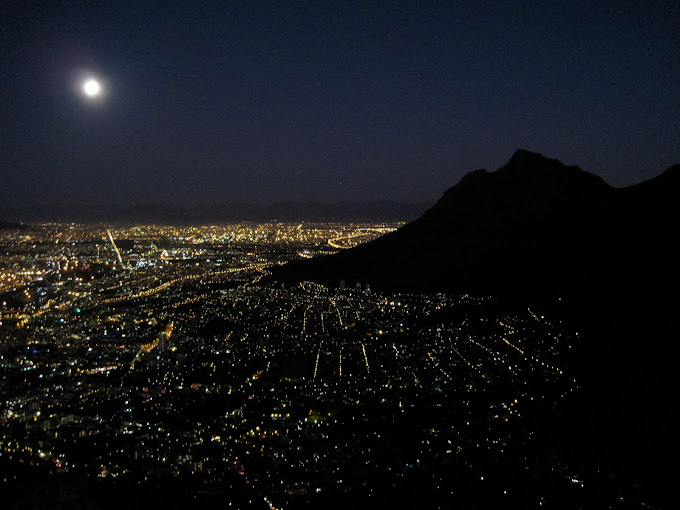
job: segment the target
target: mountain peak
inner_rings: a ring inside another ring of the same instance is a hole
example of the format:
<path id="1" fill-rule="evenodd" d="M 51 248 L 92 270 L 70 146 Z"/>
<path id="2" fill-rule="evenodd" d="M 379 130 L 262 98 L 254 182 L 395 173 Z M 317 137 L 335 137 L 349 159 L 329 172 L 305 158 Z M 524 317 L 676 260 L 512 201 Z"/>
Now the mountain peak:
<path id="1" fill-rule="evenodd" d="M 481 169 L 475 170 L 464 175 L 456 186 L 450 189 L 468 189 L 474 187 L 485 186 L 488 177 L 498 178 L 498 173 L 512 175 L 516 176 L 527 175 L 534 172 L 545 172 L 546 168 L 551 167 L 565 167 L 562 163 L 557 160 L 548 158 L 539 153 L 535 153 L 524 149 L 518 149 L 504 166 L 496 172 L 489 172 L 485 169 Z"/>
<path id="2" fill-rule="evenodd" d="M 504 203 L 510 208 L 525 208 L 532 204 L 554 209 L 559 204 L 568 208 L 585 201 L 589 204 L 610 193 L 613 189 L 599 177 L 589 173 L 576 166 L 568 166 L 556 159 L 547 158 L 541 154 L 519 149 L 503 167 L 492 173 L 482 169 L 468 173 L 455 185 L 447 190 L 433 209 L 425 214 L 429 218 L 442 212 L 446 214 L 458 214 L 460 207 L 483 203 L 495 209 Z"/>
<path id="3" fill-rule="evenodd" d="M 600 177 L 585 171 L 577 166 L 569 166 L 556 159 L 549 158 L 540 153 L 536 153 L 522 149 L 518 149 L 506 164 L 494 173 L 505 185 L 534 186 L 545 189 L 546 186 L 552 188 L 557 192 L 561 189 L 565 191 L 572 189 L 590 189 L 594 192 L 614 189 Z"/>
<path id="4" fill-rule="evenodd" d="M 530 151 L 521 148 L 517 149 L 509 161 L 524 161 L 532 159 L 539 160 L 549 160 L 550 158 L 545 157 L 543 154 Z"/>
<path id="5" fill-rule="evenodd" d="M 466 292 L 518 293 L 531 291 L 560 292 L 598 281 L 604 286 L 612 274 L 624 273 L 635 265 L 652 265 L 649 254 L 666 253 L 662 240 L 671 238 L 660 233 L 673 230 L 663 220 L 671 217 L 670 211 L 677 188 L 674 184 L 680 167 L 672 167 L 659 179 L 628 190 L 616 190 L 599 177 L 583 170 L 526 150 L 518 150 L 506 164 L 496 171 L 477 170 L 464 176 L 459 183 L 448 189 L 436 204 L 418 219 L 387 235 L 359 247 L 326 257 L 289 265 L 275 273 L 283 279 L 311 279 L 332 284 L 341 280 L 371 282 L 375 288 L 444 290 Z"/>
<path id="6" fill-rule="evenodd" d="M 518 149 L 504 166 L 499 169 L 499 172 L 506 172 L 510 171 L 517 172 L 525 172 L 538 171 L 543 172 L 557 169 L 572 168 L 580 170 L 578 167 L 568 167 L 558 160 L 546 157 L 542 154 L 529 151 L 522 149 Z"/>

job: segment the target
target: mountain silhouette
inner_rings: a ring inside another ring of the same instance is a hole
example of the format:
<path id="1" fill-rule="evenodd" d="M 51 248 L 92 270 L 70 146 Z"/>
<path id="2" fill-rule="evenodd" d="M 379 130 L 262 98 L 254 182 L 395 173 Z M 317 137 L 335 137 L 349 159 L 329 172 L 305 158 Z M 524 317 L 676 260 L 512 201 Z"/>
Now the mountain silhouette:
<path id="1" fill-rule="evenodd" d="M 340 281 L 368 283 L 377 291 L 442 291 L 490 295 L 511 306 L 534 304 L 545 310 L 552 306 L 580 333 L 581 341 L 566 362 L 583 389 L 557 413 L 545 427 L 553 439 L 590 462 L 606 465 L 645 487 L 662 502 L 671 502 L 674 481 L 665 466 L 676 460 L 674 405 L 678 392 L 676 360 L 671 353 L 677 333 L 678 281 L 676 237 L 677 227 L 676 199 L 680 190 L 680 165 L 674 165 L 655 178 L 627 188 L 615 189 L 593 174 L 532 152 L 518 150 L 505 165 L 493 173 L 481 169 L 468 174 L 418 219 L 370 243 L 325 257 L 288 263 L 272 275 L 279 281 L 315 280 L 336 287 Z"/>
<path id="2" fill-rule="evenodd" d="M 511 295 L 537 292 L 559 294 L 577 291 L 582 286 L 605 288 L 626 277 L 639 278 L 643 266 L 658 267 L 659 259 L 669 262 L 672 194 L 677 193 L 679 166 L 672 167 L 655 179 L 625 189 L 615 189 L 593 174 L 532 152 L 518 150 L 506 164 L 494 173 L 479 169 L 464 176 L 458 184 L 447 190 L 439 201 L 418 219 L 370 243 L 329 256 L 287 264 L 273 275 L 280 281 L 314 280 L 336 287 L 340 281 L 369 283 L 376 289 L 391 291 L 450 291 L 499 295 Z"/>

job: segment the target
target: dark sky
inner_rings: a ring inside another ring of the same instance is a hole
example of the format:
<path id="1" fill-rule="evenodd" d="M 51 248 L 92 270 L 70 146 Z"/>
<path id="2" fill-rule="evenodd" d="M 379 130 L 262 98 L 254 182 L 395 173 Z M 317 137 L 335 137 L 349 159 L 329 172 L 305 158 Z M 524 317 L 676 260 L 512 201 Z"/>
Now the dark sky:
<path id="1" fill-rule="evenodd" d="M 323 201 L 393 199 L 412 202 L 433 201 L 467 172 L 482 167 L 495 171 L 519 148 L 534 150 L 602 176 L 610 184 L 623 187 L 652 177 L 680 160 L 680 2 L 670 1 L 339 2 L 60 1 L 4 1 L 0 7 L 0 205 L 9 206 L 39 203 L 261 202 L 307 199 Z M 104 94 L 95 100 L 84 97 L 78 81 L 89 73 L 103 81 Z"/>

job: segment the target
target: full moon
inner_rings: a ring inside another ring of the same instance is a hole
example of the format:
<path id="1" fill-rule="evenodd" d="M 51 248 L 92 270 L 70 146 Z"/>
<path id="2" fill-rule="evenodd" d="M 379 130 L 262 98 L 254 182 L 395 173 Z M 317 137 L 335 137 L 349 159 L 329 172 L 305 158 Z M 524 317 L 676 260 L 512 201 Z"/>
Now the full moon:
<path id="1" fill-rule="evenodd" d="M 101 90 L 101 85 L 97 80 L 93 79 L 87 79 L 83 84 L 82 89 L 85 94 L 89 97 L 94 97 L 100 94 Z"/>

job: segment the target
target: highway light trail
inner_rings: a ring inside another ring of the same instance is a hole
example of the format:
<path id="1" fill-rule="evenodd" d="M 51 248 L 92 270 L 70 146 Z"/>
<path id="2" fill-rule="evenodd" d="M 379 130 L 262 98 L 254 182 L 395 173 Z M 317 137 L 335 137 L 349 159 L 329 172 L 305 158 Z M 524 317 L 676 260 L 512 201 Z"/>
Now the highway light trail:
<path id="1" fill-rule="evenodd" d="M 313 304 L 309 304 L 305 310 L 303 314 L 303 320 L 302 325 L 301 334 L 303 337 L 306 333 L 307 319 L 307 315 L 308 311 L 312 308 Z"/>
<path id="2" fill-rule="evenodd" d="M 319 365 L 319 361 L 321 353 L 321 349 L 323 345 L 323 341 L 321 341 L 321 342 L 318 349 L 316 358 L 314 371 L 313 378 L 316 379 L 317 377 L 318 369 Z"/>
<path id="3" fill-rule="evenodd" d="M 338 243 L 338 241 L 350 239 L 366 235 L 362 233 L 357 233 L 359 234 L 354 234 L 346 236 L 337 237 L 333 239 L 328 239 L 328 244 L 332 247 L 338 249 L 347 249 L 351 247 L 344 245 Z"/>
<path id="4" fill-rule="evenodd" d="M 536 321 L 541 322 L 541 319 L 534 314 L 528 307 L 527 309 L 529 313 Z"/>
<path id="5" fill-rule="evenodd" d="M 106 230 L 110 242 L 116 254 L 117 258 L 118 261 L 121 267 L 123 267 L 123 263 L 121 255 L 116 245 L 112 235 L 109 229 Z"/>

